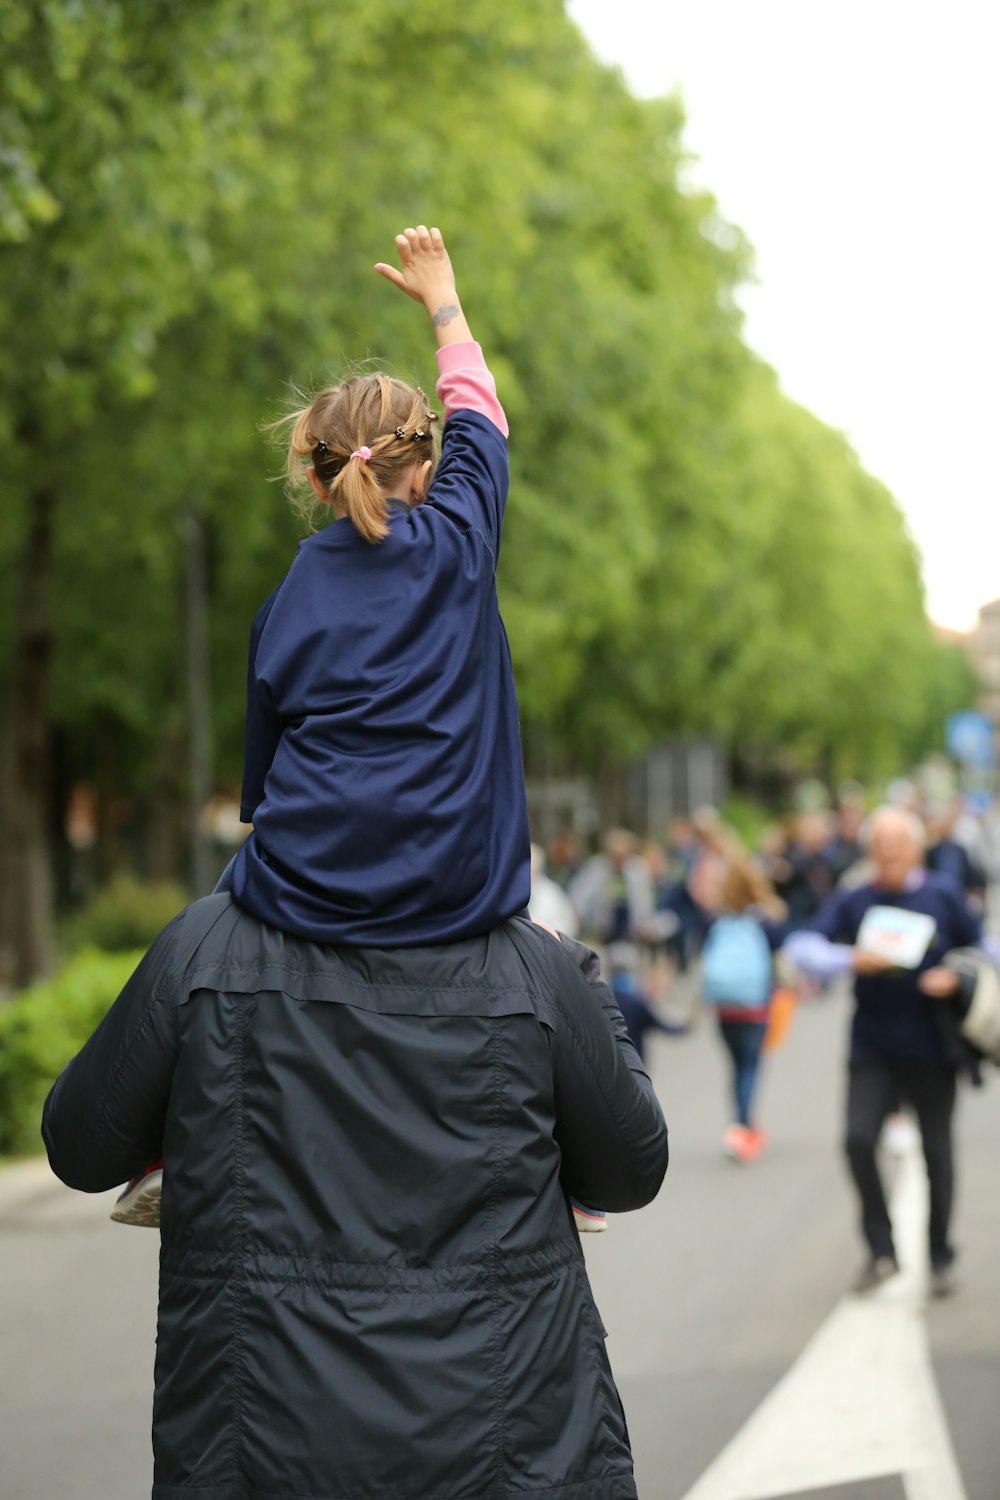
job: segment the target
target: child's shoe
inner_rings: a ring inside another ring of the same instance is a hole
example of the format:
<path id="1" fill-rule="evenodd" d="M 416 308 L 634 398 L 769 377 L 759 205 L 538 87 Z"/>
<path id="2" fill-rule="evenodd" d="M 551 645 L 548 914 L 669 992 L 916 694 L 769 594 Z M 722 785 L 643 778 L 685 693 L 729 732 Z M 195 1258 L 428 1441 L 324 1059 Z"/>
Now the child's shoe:
<path id="1" fill-rule="evenodd" d="M 131 1179 L 117 1200 L 110 1216 L 112 1220 L 124 1224 L 155 1228 L 159 1227 L 163 1161 L 157 1160 L 146 1167 L 141 1174 Z"/>
<path id="2" fill-rule="evenodd" d="M 607 1219 L 604 1211 L 580 1204 L 573 1201 L 572 1206 L 573 1216 L 578 1232 L 604 1232 L 607 1228 Z"/>

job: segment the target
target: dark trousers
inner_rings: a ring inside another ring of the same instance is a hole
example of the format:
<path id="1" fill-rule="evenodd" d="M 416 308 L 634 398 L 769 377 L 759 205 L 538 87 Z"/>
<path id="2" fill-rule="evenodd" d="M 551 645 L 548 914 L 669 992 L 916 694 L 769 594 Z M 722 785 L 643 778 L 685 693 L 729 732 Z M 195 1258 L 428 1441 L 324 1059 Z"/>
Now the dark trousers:
<path id="1" fill-rule="evenodd" d="M 891 1224 L 875 1153 L 879 1134 L 887 1117 L 898 1108 L 901 1100 L 913 1106 L 920 1128 L 930 1188 L 929 1249 L 932 1267 L 939 1269 L 951 1263 L 954 1254 L 948 1238 L 954 1188 L 954 1173 L 951 1127 L 956 1094 L 956 1076 L 953 1070 L 940 1066 L 858 1059 L 850 1062 L 845 1148 L 850 1168 L 861 1199 L 861 1226 L 873 1257 L 894 1256 Z"/>
<path id="2" fill-rule="evenodd" d="M 752 1107 L 763 1044 L 767 1028 L 766 1023 L 757 1021 L 719 1020 L 719 1026 L 721 1037 L 731 1057 L 733 1069 L 733 1095 L 737 1121 L 748 1128 L 751 1124 Z"/>

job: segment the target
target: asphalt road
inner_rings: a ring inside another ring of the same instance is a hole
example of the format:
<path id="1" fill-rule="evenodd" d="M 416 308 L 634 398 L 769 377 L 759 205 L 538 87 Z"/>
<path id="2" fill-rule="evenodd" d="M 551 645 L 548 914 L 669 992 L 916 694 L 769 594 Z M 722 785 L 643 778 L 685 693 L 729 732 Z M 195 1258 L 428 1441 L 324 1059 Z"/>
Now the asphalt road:
<path id="1" fill-rule="evenodd" d="M 630 1427 L 642 1500 L 682 1500 L 740 1432 L 818 1332 L 850 1306 L 841 1300 L 863 1257 L 854 1226 L 855 1208 L 837 1151 L 847 1010 L 842 996 L 801 1007 L 789 1043 L 767 1063 L 761 1114 L 771 1136 L 769 1151 L 750 1169 L 724 1161 L 719 1146 L 725 1115 L 723 1058 L 710 1024 L 682 1040 L 653 1039 L 651 1069 L 671 1127 L 671 1166 L 660 1198 L 640 1214 L 613 1218 L 608 1233 L 586 1239 L 587 1257 Z M 5 1500 L 134 1500 L 150 1492 L 149 1432 L 158 1238 L 153 1232 L 116 1227 L 107 1220 L 110 1197 L 73 1195 L 34 1163 L 0 1175 L 0 1495 Z M 958 1239 L 963 1276 L 958 1296 L 925 1308 L 919 1299 L 905 1313 L 907 1337 L 929 1338 L 933 1375 L 961 1476 L 957 1490 L 928 1471 L 922 1482 L 873 1467 L 871 1477 L 844 1485 L 815 1479 L 784 1496 L 814 1500 L 1000 1500 L 1000 1197 L 996 1167 L 1000 1143 L 1000 1080 L 981 1092 L 964 1091 L 960 1107 Z M 807 1430 L 826 1415 L 830 1400 L 807 1396 L 785 1423 L 772 1396 L 770 1424 L 757 1432 L 756 1451 L 788 1445 L 819 1453 L 824 1435 Z M 877 1343 L 854 1355 L 876 1371 L 886 1400 L 905 1376 L 888 1355 L 880 1364 Z M 745 1500 L 781 1493 L 731 1476 L 698 1493 Z M 842 1458 L 854 1442 L 849 1427 L 834 1443 Z"/>

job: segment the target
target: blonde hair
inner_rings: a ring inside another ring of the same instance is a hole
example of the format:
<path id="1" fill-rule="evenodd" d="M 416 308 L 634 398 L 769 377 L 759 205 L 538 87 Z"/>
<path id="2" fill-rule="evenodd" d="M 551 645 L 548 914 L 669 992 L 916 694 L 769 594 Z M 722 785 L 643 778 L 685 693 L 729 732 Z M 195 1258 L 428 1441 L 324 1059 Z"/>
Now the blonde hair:
<path id="1" fill-rule="evenodd" d="M 311 467 L 325 487 L 332 506 L 347 517 L 365 540 L 375 545 L 388 534 L 389 500 L 393 487 L 414 463 L 429 459 L 434 465 L 436 452 L 432 424 L 438 419 L 421 390 L 382 373 L 351 375 L 340 384 L 319 390 L 305 406 L 274 423 L 273 432 L 290 428 L 286 466 L 286 488 L 292 507 L 314 531 L 320 503 L 307 476 Z M 371 450 L 367 459 L 356 456 L 361 449 Z"/>
<path id="2" fill-rule="evenodd" d="M 777 896 L 766 874 L 750 855 L 739 849 L 731 848 L 727 853 L 721 891 L 721 901 L 724 909 L 740 914 L 753 906 L 757 906 L 768 916 L 780 921 L 787 913 L 787 908 Z"/>

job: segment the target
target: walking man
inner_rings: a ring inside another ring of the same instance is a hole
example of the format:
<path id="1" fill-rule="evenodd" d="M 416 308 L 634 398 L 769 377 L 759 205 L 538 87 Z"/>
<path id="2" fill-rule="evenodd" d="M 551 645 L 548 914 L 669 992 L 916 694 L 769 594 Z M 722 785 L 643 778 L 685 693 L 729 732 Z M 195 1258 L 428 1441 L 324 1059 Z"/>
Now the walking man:
<path id="1" fill-rule="evenodd" d="M 819 980 L 853 972 L 855 1005 L 851 1032 L 845 1150 L 860 1200 L 862 1229 L 870 1255 L 854 1290 L 868 1292 L 898 1271 L 888 1210 L 875 1152 L 883 1122 L 903 1101 L 913 1108 L 919 1123 L 930 1188 L 929 1246 L 933 1293 L 943 1296 L 954 1289 L 954 1252 L 949 1236 L 954 1186 L 952 1120 L 962 1051 L 951 1002 L 958 1002 L 960 977 L 941 962 L 950 950 L 980 943 L 980 923 L 953 882 L 923 869 L 924 828 L 917 816 L 902 809 L 884 806 L 870 818 L 868 854 L 873 868 L 872 879 L 855 889 L 838 889 L 825 900 L 805 930 L 790 935 L 783 950 L 794 964 Z"/>

